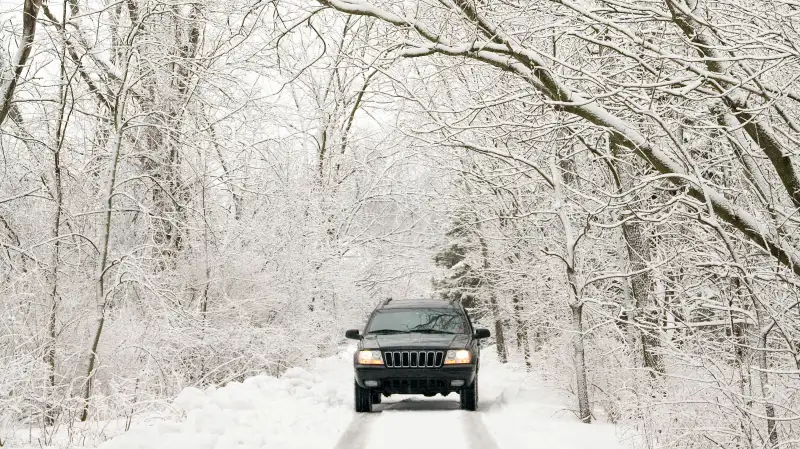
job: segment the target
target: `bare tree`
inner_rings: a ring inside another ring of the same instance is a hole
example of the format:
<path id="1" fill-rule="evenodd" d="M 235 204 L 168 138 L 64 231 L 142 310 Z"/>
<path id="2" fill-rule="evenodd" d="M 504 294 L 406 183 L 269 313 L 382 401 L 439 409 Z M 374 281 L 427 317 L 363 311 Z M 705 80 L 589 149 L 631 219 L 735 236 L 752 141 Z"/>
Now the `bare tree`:
<path id="1" fill-rule="evenodd" d="M 23 15 L 22 34 L 17 53 L 11 64 L 10 70 L 10 74 L 4 74 L 0 88 L 2 95 L 0 98 L 0 126 L 5 121 L 13 107 L 13 97 L 23 71 L 27 64 L 32 51 L 36 32 L 37 19 L 42 4 L 41 0 L 25 0 L 23 7 Z"/>

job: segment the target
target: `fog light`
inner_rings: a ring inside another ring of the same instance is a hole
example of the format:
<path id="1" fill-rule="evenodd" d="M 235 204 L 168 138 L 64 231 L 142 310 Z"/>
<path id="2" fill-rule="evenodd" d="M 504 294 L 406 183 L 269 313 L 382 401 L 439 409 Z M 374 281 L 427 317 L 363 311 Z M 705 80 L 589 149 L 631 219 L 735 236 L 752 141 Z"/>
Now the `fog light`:
<path id="1" fill-rule="evenodd" d="M 379 384 L 379 382 L 374 380 L 367 380 L 363 383 L 368 387 L 377 387 Z M 463 380 L 462 383 L 463 385 Z"/>
<path id="2" fill-rule="evenodd" d="M 462 380 L 452 380 L 451 382 L 451 386 L 458 387 L 460 387 L 464 385 L 466 381 Z"/>

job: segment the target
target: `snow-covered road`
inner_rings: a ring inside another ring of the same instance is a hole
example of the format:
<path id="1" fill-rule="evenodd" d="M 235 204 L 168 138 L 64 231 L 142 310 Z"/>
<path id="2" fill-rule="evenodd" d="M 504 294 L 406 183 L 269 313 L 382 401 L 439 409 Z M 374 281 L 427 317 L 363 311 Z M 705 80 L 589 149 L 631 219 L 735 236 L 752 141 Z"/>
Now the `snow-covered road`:
<path id="1" fill-rule="evenodd" d="M 580 423 L 571 409 L 573 401 L 571 396 L 548 385 L 536 376 L 529 374 L 518 363 L 500 364 L 492 348 L 488 348 L 481 356 L 480 404 L 477 412 L 460 411 L 457 393 L 447 397 L 395 396 L 383 399 L 383 403 L 374 407 L 373 413 L 356 415 L 341 435 L 334 449 L 438 449 L 452 447 L 471 449 L 531 449 L 535 448 L 558 449 L 620 449 L 624 446 L 619 442 L 615 427 L 602 421 L 587 425 Z M 342 382 L 351 383 L 352 368 L 349 363 L 351 355 L 347 352 Z M 331 446 L 319 445 L 324 449 Z"/>
<path id="2" fill-rule="evenodd" d="M 306 369 L 292 368 L 279 378 L 262 375 L 250 378 L 241 383 L 233 382 L 221 388 L 186 389 L 175 399 L 169 416 L 156 419 L 139 419 L 129 431 L 99 445 L 98 449 L 435 449 L 454 447 L 468 449 L 621 449 L 614 426 L 598 422 L 588 425 L 581 424 L 571 410 L 572 399 L 567 393 L 559 392 L 515 364 L 499 364 L 491 347 L 481 357 L 480 403 L 478 412 L 460 411 L 456 393 L 447 397 L 393 396 L 374 408 L 374 413 L 359 414 L 353 413 L 352 382 L 352 347 L 335 356 L 310 361 Z M 79 447 L 73 432 L 73 441 L 56 438 L 53 448 Z M 12 448 L 41 446 L 19 440 L 10 443 Z M 80 440 L 91 445 L 86 433 Z"/>
<path id="3" fill-rule="evenodd" d="M 474 449 L 498 449 L 497 445 L 478 414 L 460 410 L 456 395 L 452 395 L 449 399 L 431 399 L 411 397 L 398 400 L 389 399 L 382 404 L 375 406 L 373 413 L 360 415 L 355 417 L 338 442 L 334 449 L 405 449 L 411 446 L 415 448 L 441 448 L 454 447 Z"/>

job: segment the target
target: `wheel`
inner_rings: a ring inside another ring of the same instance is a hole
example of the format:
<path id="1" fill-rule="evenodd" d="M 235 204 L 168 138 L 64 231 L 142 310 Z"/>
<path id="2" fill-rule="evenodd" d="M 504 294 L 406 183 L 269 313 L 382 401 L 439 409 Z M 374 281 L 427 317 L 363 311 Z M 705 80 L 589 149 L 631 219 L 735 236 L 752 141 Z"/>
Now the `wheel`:
<path id="1" fill-rule="evenodd" d="M 361 413 L 367 413 L 372 411 L 373 398 L 369 389 L 363 388 L 360 387 L 357 382 L 354 382 L 354 393 L 355 411 Z"/>
<path id="2" fill-rule="evenodd" d="M 372 399 L 372 404 L 380 404 L 382 399 L 381 394 L 380 392 L 372 392 L 371 394 L 372 396 L 371 401 Z"/>
<path id="3" fill-rule="evenodd" d="M 463 410 L 474 411 L 477 409 L 478 401 L 478 381 L 477 376 L 470 386 L 462 388 L 460 395 L 460 408 Z"/>

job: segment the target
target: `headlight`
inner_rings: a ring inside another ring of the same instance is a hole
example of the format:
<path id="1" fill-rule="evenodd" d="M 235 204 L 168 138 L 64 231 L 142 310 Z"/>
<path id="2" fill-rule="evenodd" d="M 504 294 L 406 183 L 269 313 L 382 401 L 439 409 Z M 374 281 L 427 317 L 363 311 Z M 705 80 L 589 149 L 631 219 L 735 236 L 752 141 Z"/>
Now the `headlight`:
<path id="1" fill-rule="evenodd" d="M 382 355 L 380 351 L 363 350 L 358 352 L 358 363 L 362 365 L 383 365 Z"/>
<path id="2" fill-rule="evenodd" d="M 449 350 L 446 355 L 444 363 L 445 365 L 452 364 L 469 364 L 471 361 L 471 355 L 470 351 L 466 350 Z"/>

